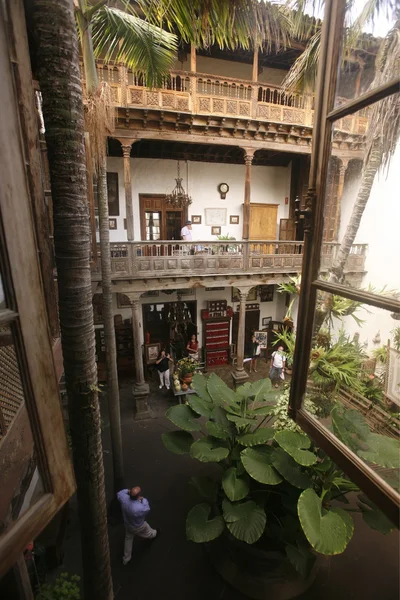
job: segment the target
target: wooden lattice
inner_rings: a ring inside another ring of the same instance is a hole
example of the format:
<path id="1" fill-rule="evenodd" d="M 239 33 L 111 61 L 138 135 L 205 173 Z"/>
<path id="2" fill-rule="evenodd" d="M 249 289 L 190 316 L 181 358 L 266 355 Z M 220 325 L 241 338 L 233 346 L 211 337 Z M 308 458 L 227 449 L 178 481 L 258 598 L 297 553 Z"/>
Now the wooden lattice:
<path id="1" fill-rule="evenodd" d="M 0 430 L 0 441 L 9 428 L 24 400 L 24 396 L 22 384 L 19 371 L 18 362 L 13 345 L 0 345 L 0 409 L 2 416 Z"/>

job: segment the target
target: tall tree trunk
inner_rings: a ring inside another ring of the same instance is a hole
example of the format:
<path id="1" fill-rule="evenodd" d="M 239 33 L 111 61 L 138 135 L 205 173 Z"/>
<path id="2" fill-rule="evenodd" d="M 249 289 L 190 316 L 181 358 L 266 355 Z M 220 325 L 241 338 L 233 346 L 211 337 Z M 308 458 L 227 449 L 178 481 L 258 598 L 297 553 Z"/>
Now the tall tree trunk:
<path id="1" fill-rule="evenodd" d="M 82 550 L 85 597 L 100 600 L 109 600 L 113 597 L 109 553 L 99 406 L 98 399 L 90 267 L 90 235 L 88 206 L 86 196 L 86 176 L 82 90 L 79 65 L 78 45 L 72 0 L 34 0 L 34 25 L 37 42 L 38 73 L 43 99 L 43 113 L 45 122 L 54 210 L 54 232 L 59 291 L 59 310 L 74 466 L 76 479 Z"/>
<path id="2" fill-rule="evenodd" d="M 120 415 L 119 389 L 118 382 L 116 341 L 112 305 L 111 258 L 109 232 L 109 213 L 108 206 L 106 161 L 105 156 L 98 171 L 98 199 L 102 280 L 104 334 L 106 353 L 107 377 L 107 391 L 113 458 L 114 492 L 121 490 L 124 485 L 124 477 L 122 443 Z"/>

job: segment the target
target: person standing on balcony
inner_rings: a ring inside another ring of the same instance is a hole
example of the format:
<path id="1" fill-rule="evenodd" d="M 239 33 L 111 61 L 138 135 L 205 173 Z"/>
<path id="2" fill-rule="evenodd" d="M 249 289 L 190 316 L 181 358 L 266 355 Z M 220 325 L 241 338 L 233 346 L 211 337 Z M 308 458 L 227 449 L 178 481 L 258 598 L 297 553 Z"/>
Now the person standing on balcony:
<path id="1" fill-rule="evenodd" d="M 147 539 L 153 539 L 160 533 L 156 530 L 151 528 L 145 519 L 150 511 L 149 501 L 141 495 L 141 489 L 138 485 L 129 489 L 123 489 L 116 494 L 121 507 L 125 530 L 125 539 L 124 546 L 123 565 L 127 565 L 130 561 L 132 556 L 132 550 L 133 540 L 135 535 Z"/>
<path id="2" fill-rule="evenodd" d="M 165 383 L 166 390 L 170 390 L 170 362 L 172 363 L 174 362 L 170 355 L 163 350 L 162 350 L 156 362 L 156 367 L 159 373 L 160 382 L 159 389 L 162 389 Z"/>
<path id="3" fill-rule="evenodd" d="M 189 219 L 185 222 L 185 226 L 181 229 L 181 236 L 182 240 L 187 241 L 192 241 L 192 223 Z"/>
<path id="4" fill-rule="evenodd" d="M 281 375 L 283 375 L 285 364 L 285 360 L 284 350 L 283 346 L 279 346 L 277 351 L 273 352 L 271 358 L 271 366 L 269 376 L 273 384 L 275 382 L 274 387 L 278 389 L 278 382 L 285 377 Z"/>

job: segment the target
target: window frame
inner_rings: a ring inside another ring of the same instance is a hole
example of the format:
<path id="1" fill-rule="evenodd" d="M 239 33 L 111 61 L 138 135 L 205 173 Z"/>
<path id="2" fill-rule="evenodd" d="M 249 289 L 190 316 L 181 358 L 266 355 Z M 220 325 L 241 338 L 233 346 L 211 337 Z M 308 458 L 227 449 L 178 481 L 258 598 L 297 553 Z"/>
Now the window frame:
<path id="1" fill-rule="evenodd" d="M 400 302 L 391 298 L 352 289 L 342 285 L 319 281 L 319 269 L 323 236 L 325 195 L 329 160 L 331 153 L 332 125 L 339 119 L 399 91 L 400 78 L 396 78 L 334 109 L 343 35 L 346 0 L 327 0 L 322 30 L 318 75 L 315 92 L 316 102 L 313 130 L 313 140 L 308 191 L 306 198 L 304 252 L 301 290 L 299 300 L 298 322 L 292 380 L 289 402 L 289 414 L 299 425 L 347 474 L 395 524 L 399 523 L 400 494 L 394 489 L 322 424 L 301 406 L 306 388 L 312 340 L 313 324 L 318 290 L 335 293 L 353 300 L 358 300 L 386 310 L 400 311 Z"/>
<path id="2" fill-rule="evenodd" d="M 2 107 L 0 118 L 0 145 L 7 149 L 0 162 L 0 215 L 1 219 L 0 236 L 0 257 L 2 278 L 6 301 L 6 309 L 1 311 L 0 320 L 2 325 L 8 324 L 12 327 L 28 415 L 33 437 L 37 464 L 45 492 L 36 502 L 0 536 L 0 577 L 13 565 L 28 543 L 34 539 L 76 490 L 70 453 L 67 442 L 51 340 L 40 270 L 26 167 L 27 162 L 24 146 L 25 138 L 21 126 L 12 65 L 9 53 L 9 41 L 4 15 L 0 12 L 0 68 Z M 26 36 L 20 43 L 27 44 Z M 28 92 L 34 94 L 33 85 Z"/>

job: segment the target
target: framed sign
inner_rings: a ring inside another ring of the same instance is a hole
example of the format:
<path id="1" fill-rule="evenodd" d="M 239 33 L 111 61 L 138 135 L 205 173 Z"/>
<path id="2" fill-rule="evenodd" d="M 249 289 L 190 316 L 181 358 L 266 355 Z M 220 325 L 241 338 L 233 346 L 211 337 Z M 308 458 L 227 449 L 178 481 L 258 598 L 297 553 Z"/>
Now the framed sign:
<path id="1" fill-rule="evenodd" d="M 211 227 L 211 234 L 214 235 L 220 235 L 221 233 L 221 227 L 219 226 L 215 226 Z"/>
<path id="2" fill-rule="evenodd" d="M 230 224 L 239 224 L 239 215 L 230 215 Z"/>
<path id="3" fill-rule="evenodd" d="M 120 213 L 119 208 L 119 196 L 118 177 L 118 173 L 107 173 L 107 188 L 108 198 L 109 216 L 119 216 Z"/>
<path id="4" fill-rule="evenodd" d="M 146 364 L 155 364 L 155 363 L 158 358 L 160 352 L 161 344 L 159 343 L 153 343 L 151 344 L 146 344 L 145 347 L 145 356 Z"/>
<path id="5" fill-rule="evenodd" d="M 112 230 L 116 230 L 117 228 L 117 219 L 115 218 L 110 218 L 109 221 L 109 229 Z"/>
<path id="6" fill-rule="evenodd" d="M 260 287 L 259 285 L 260 295 L 260 301 L 263 302 L 268 302 L 273 301 L 274 293 L 274 285 L 261 285 Z"/>
<path id="7" fill-rule="evenodd" d="M 267 327 L 272 320 L 272 317 L 263 317 L 262 320 L 262 325 L 263 327 Z"/>
<path id="8" fill-rule="evenodd" d="M 205 224 L 209 226 L 223 226 L 227 224 L 227 208 L 205 208 Z"/>
<path id="9" fill-rule="evenodd" d="M 256 340 L 259 344 L 261 348 L 267 348 L 268 342 L 268 332 L 260 331 L 255 331 L 254 334 Z"/>
<path id="10" fill-rule="evenodd" d="M 200 215 L 192 215 L 191 218 L 192 224 L 201 224 L 202 222 L 202 216 Z"/>

